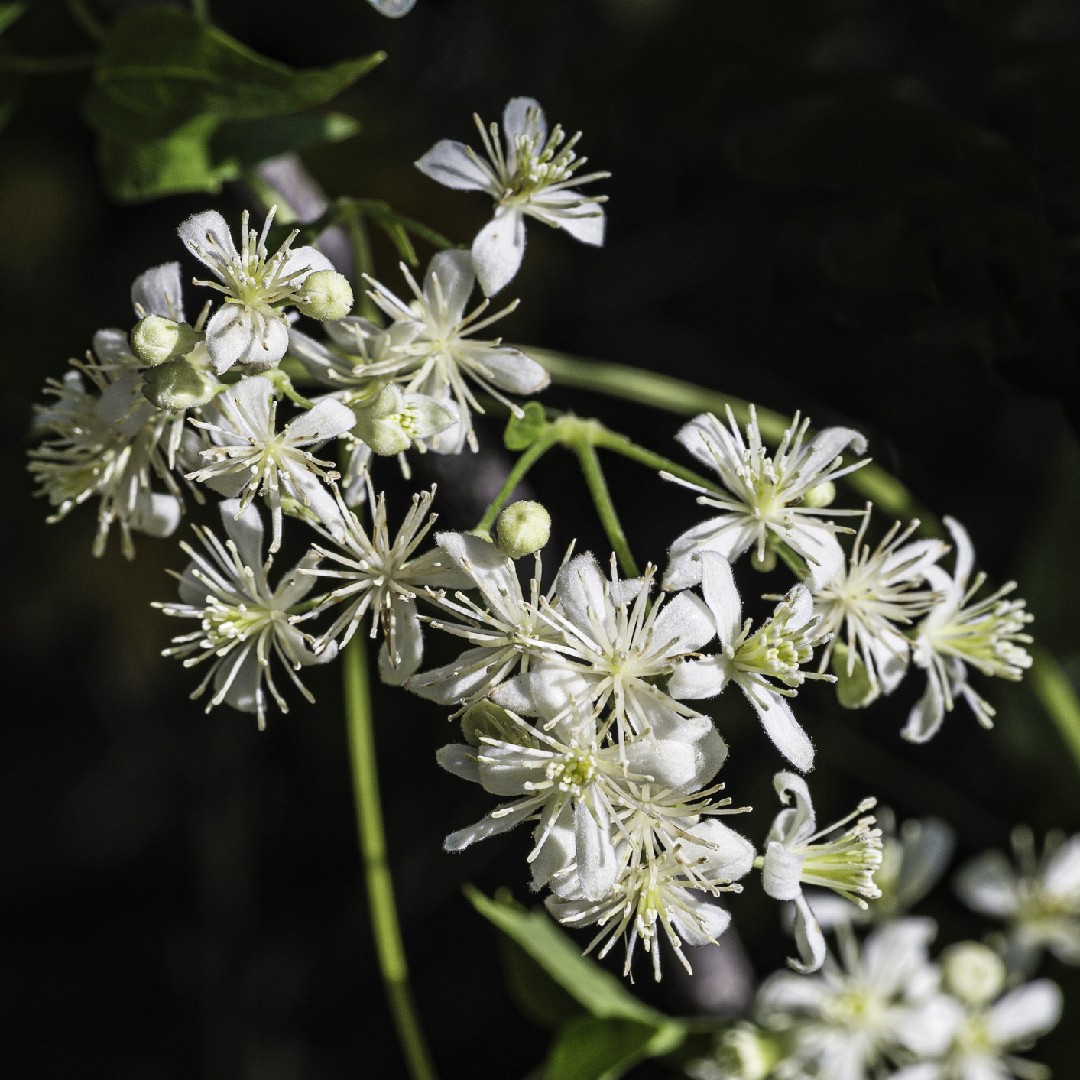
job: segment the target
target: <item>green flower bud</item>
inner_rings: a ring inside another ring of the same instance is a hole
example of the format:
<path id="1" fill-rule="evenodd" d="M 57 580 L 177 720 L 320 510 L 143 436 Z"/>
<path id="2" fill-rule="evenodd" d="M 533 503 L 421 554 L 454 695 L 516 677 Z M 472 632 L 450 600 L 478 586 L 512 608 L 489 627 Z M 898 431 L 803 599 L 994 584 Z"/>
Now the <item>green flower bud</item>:
<path id="1" fill-rule="evenodd" d="M 770 572 L 776 567 L 778 559 L 777 553 L 772 549 L 767 547 L 760 555 L 757 549 L 752 552 L 750 561 L 753 568 L 758 571 L 763 572 Z"/>
<path id="2" fill-rule="evenodd" d="M 184 323 L 179 323 L 164 317 L 152 314 L 141 319 L 132 330 L 129 336 L 131 348 L 136 357 L 148 365 L 155 366 L 182 356 L 194 348 L 199 339 L 193 328 Z"/>
<path id="3" fill-rule="evenodd" d="M 803 505 L 810 508 L 820 509 L 830 506 L 836 498 L 836 488 L 834 482 L 826 480 L 808 489 L 803 497 Z"/>
<path id="4" fill-rule="evenodd" d="M 836 641 L 831 658 L 831 667 L 836 676 L 836 688 L 839 704 L 845 709 L 858 709 L 866 707 L 880 695 L 880 688 L 872 685 L 865 664 L 857 652 L 849 674 L 850 653 L 846 643 Z"/>
<path id="5" fill-rule="evenodd" d="M 507 710 L 486 699 L 469 707 L 462 716 L 461 725 L 463 736 L 469 745 L 479 747 L 483 738 L 490 738 L 513 743 L 521 742 L 521 724 L 516 725 Z"/>
<path id="6" fill-rule="evenodd" d="M 308 275 L 302 285 L 293 296 L 293 301 L 300 311 L 313 318 L 323 321 L 330 321 L 343 318 L 351 311 L 354 299 L 352 289 L 347 279 L 336 271 L 327 269 L 315 271 Z"/>
<path id="7" fill-rule="evenodd" d="M 537 552 L 546 545 L 550 537 L 551 519 L 547 510 L 539 502 L 523 500 L 514 503 L 504 509 L 496 520 L 497 543 L 500 550 L 512 560 Z"/>
<path id="8" fill-rule="evenodd" d="M 354 432 L 376 455 L 389 456 L 404 452 L 416 441 L 437 433 L 453 423 L 455 417 L 446 408 L 425 395 L 405 394 L 397 384 L 387 383 L 362 405 L 353 405 L 357 421 Z"/>
<path id="9" fill-rule="evenodd" d="M 974 941 L 964 941 L 951 946 L 943 953 L 941 963 L 946 989 L 962 1002 L 975 1007 L 985 1006 L 998 997 L 1004 988 L 1006 980 L 1006 968 L 1001 958 L 987 946 Z"/>
<path id="10" fill-rule="evenodd" d="M 152 368 L 144 374 L 142 392 L 147 399 L 158 408 L 175 411 L 207 404 L 222 387 L 209 372 L 200 370 L 183 360 L 172 360 Z"/>

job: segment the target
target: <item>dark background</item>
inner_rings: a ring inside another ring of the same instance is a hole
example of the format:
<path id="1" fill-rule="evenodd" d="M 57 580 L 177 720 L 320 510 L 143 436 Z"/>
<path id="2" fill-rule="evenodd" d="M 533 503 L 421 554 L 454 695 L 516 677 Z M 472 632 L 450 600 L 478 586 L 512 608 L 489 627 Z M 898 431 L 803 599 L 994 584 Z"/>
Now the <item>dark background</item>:
<path id="1" fill-rule="evenodd" d="M 533 223 L 523 270 L 507 292 L 524 300 L 503 328 L 507 338 L 665 372 L 824 424 L 842 422 L 866 431 L 874 459 L 896 474 L 931 511 L 964 521 L 993 582 L 1015 577 L 1036 616 L 1033 632 L 1076 675 L 1080 670 L 1076 578 L 1080 172 L 1080 9 L 1067 2 L 771 0 L 420 0 L 410 17 L 390 23 L 356 0 L 297 5 L 212 2 L 218 23 L 258 51 L 296 66 L 315 66 L 385 47 L 390 59 L 334 105 L 364 122 L 360 136 L 306 157 L 327 192 L 380 198 L 466 244 L 488 217 L 487 199 L 439 188 L 410 165 L 441 136 L 473 141 L 472 112 L 497 120 L 508 96 L 530 94 L 573 132 L 593 165 L 610 170 L 607 246 L 591 250 Z M 138 559 L 91 558 L 92 512 L 49 527 L 24 468 L 32 404 L 99 327 L 130 324 L 129 281 L 147 266 L 182 255 L 173 229 L 188 213 L 214 205 L 236 220 L 243 191 L 117 207 L 98 183 L 92 137 L 78 116 L 84 76 L 31 79 L 21 110 L 0 137 L 0 308 L 3 312 L 4 660 L 2 981 L 6 1075 L 288 1080 L 402 1073 L 377 979 L 357 856 L 336 668 L 311 673 L 317 706 L 296 705 L 260 735 L 252 718 L 188 702 L 195 675 L 158 655 L 176 629 L 148 603 L 173 596 L 166 569 L 184 564 L 175 541 L 138 540 Z M 418 1002 L 443 1076 L 521 1076 L 543 1058 L 546 1034 L 523 1018 L 502 987 L 495 934 L 461 898 L 463 882 L 526 896 L 525 837 L 494 839 L 457 858 L 441 853 L 442 835 L 483 815 L 489 799 L 437 769 L 434 750 L 453 735 L 441 712 L 394 691 L 376 698 L 389 849 Z M 978 681 L 1000 712 L 988 734 L 960 707 L 929 746 L 909 747 L 897 735 L 922 679 L 912 676 L 895 699 L 865 713 L 842 715 L 812 686 L 798 711 L 819 747 L 813 787 L 823 821 L 872 791 L 901 816 L 936 813 L 957 828 L 960 857 L 1006 843 L 1010 826 L 1080 828 L 1077 769 L 1030 690 Z M 669 540 L 696 519 L 690 498 L 642 472 L 612 463 L 610 480 L 639 558 L 662 561 Z M 779 763 L 741 702 L 724 701 L 729 793 L 760 808 L 745 830 L 759 840 L 773 811 L 770 775 Z M 556 512 L 554 546 L 604 547 L 570 458 L 551 457 L 530 489 Z M 544 401 L 594 415 L 670 455 L 679 418 L 553 388 Z M 780 964 L 789 946 L 754 880 L 730 905 L 759 975 Z M 40 1 L 9 36 L 21 52 L 45 54 L 87 47 L 61 5 Z M 440 481 L 441 525 L 472 526 L 472 466 L 424 461 L 418 479 Z M 1049 961 L 1044 970 L 1067 988 L 1066 1021 L 1033 1055 L 1071 1076 L 1079 988 L 1074 974 Z M 922 908 L 940 919 L 940 944 L 984 931 L 943 886 Z M 689 987 L 673 975 L 656 989 L 642 965 L 636 989 L 665 1009 L 691 1009 L 716 987 Z M 482 427 L 482 464 L 506 468 L 498 424 Z M 382 280 L 399 286 L 393 252 L 376 246 Z M 734 988 L 738 956 L 708 978 Z"/>

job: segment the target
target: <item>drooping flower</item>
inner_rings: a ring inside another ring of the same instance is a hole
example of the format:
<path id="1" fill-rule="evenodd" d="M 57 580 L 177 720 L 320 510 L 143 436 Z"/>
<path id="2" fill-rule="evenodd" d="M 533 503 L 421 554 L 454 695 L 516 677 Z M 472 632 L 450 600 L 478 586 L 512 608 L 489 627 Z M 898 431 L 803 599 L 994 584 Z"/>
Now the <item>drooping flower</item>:
<path id="1" fill-rule="evenodd" d="M 289 707 L 274 680 L 275 661 L 282 666 L 300 693 L 309 701 L 315 700 L 294 672 L 302 666 L 325 663 L 336 656 L 336 647 L 315 654 L 306 635 L 292 624 L 292 617 L 315 582 L 305 573 L 317 560 L 309 553 L 273 587 L 268 582 L 273 556 L 263 559 L 263 524 L 257 508 L 232 499 L 219 504 L 227 539 L 223 543 L 212 531 L 195 528 L 204 550 L 199 552 L 184 542 L 181 546 L 192 560 L 179 579 L 180 603 L 155 603 L 166 615 L 199 620 L 199 629 L 175 637 L 163 655 L 181 657 L 186 668 L 210 661 L 209 671 L 191 696 L 195 699 L 213 687 L 207 710 L 224 702 L 241 712 L 257 714 L 259 728 L 263 729 L 270 701 L 286 713 Z"/>
<path id="2" fill-rule="evenodd" d="M 988 851 L 976 857 L 961 868 L 955 879 L 955 886 L 962 900 L 974 911 L 1004 921 L 1007 925 L 1007 950 L 1011 968 L 1032 971 L 1046 949 L 1065 965 L 1080 966 L 1080 834 L 1066 839 L 1059 833 L 1049 833 L 1039 856 L 1031 830 L 1019 826 L 1012 834 L 1015 864 L 999 851 Z"/>
<path id="3" fill-rule="evenodd" d="M 370 637 L 375 638 L 381 629 L 385 641 L 378 660 L 384 681 L 401 684 L 418 670 L 424 641 L 415 599 L 429 588 L 465 588 L 471 583 L 440 549 L 416 554 L 436 519 L 428 514 L 436 489 L 414 495 L 409 509 L 395 537 L 391 540 L 384 494 L 368 498 L 374 511 L 370 530 L 366 529 L 335 487 L 336 514 L 331 528 L 314 522 L 315 528 L 334 546 L 313 545 L 313 550 L 325 564 L 306 573 L 339 584 L 317 598 L 305 619 L 341 607 L 330 626 L 317 639 L 316 648 L 321 651 L 340 635 L 340 646 L 344 646 L 357 630 L 369 609 L 372 614 Z"/>
<path id="4" fill-rule="evenodd" d="M 549 133 L 543 110 L 533 98 L 521 97 L 510 99 L 503 113 L 503 139 L 495 122 L 486 127 L 478 116 L 473 115 L 487 161 L 467 145 L 453 140 L 441 140 L 416 163 L 422 173 L 452 189 L 484 191 L 496 200 L 494 219 L 480 231 L 472 244 L 472 255 L 483 292 L 490 297 L 508 284 L 520 267 L 525 247 L 525 217 L 532 217 L 554 227 L 562 229 L 579 241 L 599 247 L 603 242 L 605 220 L 601 204 L 606 197 L 584 195 L 574 187 L 609 177 L 607 172 L 574 175 L 587 161 L 574 153 L 581 132 L 568 139 L 558 124 Z"/>
<path id="5" fill-rule="evenodd" d="M 281 545 L 284 495 L 295 499 L 324 520 L 334 519 L 334 503 L 323 483 L 334 463 L 317 459 L 310 449 L 351 430 L 356 420 L 351 410 L 332 398 L 325 398 L 278 430 L 276 425 L 277 403 L 272 382 L 257 375 L 243 379 L 216 398 L 205 419 L 192 422 L 207 433 L 211 443 L 199 452 L 203 464 L 187 477 L 229 497 L 239 497 L 241 507 L 247 507 L 256 494 L 265 495 L 271 511 L 273 532 L 270 552 L 276 552 Z"/>
<path id="6" fill-rule="evenodd" d="M 833 636 L 821 653 L 820 670 L 825 671 L 835 644 L 842 641 L 846 647 L 846 673 L 849 679 L 855 675 L 856 663 L 861 662 L 869 686 L 862 704 L 866 704 L 882 693 L 892 693 L 909 666 L 910 642 L 901 629 L 925 616 L 939 597 L 925 586 L 926 570 L 948 550 L 943 541 L 931 539 L 906 542 L 920 523 L 913 520 L 904 530 L 897 521 L 873 550 L 863 540 L 870 518 L 869 505 L 855 538 L 849 561 L 831 580 L 813 593 L 814 609 L 823 630 Z"/>
<path id="7" fill-rule="evenodd" d="M 952 578 L 938 566 L 926 566 L 927 581 L 942 597 L 916 629 L 913 650 L 914 664 L 927 672 L 927 688 L 921 700 L 913 707 L 902 735 L 913 742 L 925 742 L 936 734 L 946 713 L 952 710 L 958 697 L 967 702 L 983 727 L 991 727 L 995 709 L 968 684 L 969 665 L 984 674 L 1019 681 L 1032 660 L 1024 647 L 1033 640 L 1023 629 L 1033 620 L 1023 601 L 1005 599 L 1017 585 L 1010 581 L 981 601 L 971 602 L 986 580 L 981 572 L 969 583 L 973 566 L 973 549 L 966 530 L 952 518 L 943 519 L 952 536 L 955 549 L 955 565 Z"/>
<path id="8" fill-rule="evenodd" d="M 755 409 L 752 405 L 744 439 L 728 406 L 726 429 L 713 414 L 701 414 L 682 428 L 676 437 L 695 458 L 717 473 L 724 491 L 717 493 L 667 473 L 660 475 L 698 493 L 698 503 L 719 510 L 719 514 L 682 534 L 671 546 L 665 588 L 687 588 L 700 581 L 700 566 L 695 557 L 703 550 L 717 551 L 731 562 L 752 548 L 757 558 L 764 561 L 770 541 L 783 543 L 806 561 L 812 588 L 821 589 L 843 568 L 844 555 L 836 536 L 839 527 L 822 515 L 855 514 L 863 511 L 832 510 L 806 504 L 807 493 L 860 467 L 866 458 L 844 466 L 840 455 L 848 446 L 861 455 L 867 446 L 863 436 L 850 428 L 830 427 L 806 441 L 809 422 L 795 417 L 775 453 L 770 455 L 762 442 Z"/>
<path id="9" fill-rule="evenodd" d="M 875 819 L 871 816 L 861 817 L 848 828 L 843 828 L 856 815 L 863 814 L 875 805 L 875 799 L 864 800 L 851 815 L 820 830 L 805 780 L 795 774 L 783 772 L 776 775 L 774 785 L 784 807 L 777 815 L 767 838 L 762 871 L 764 892 L 776 899 L 795 901 L 795 935 L 800 959 L 787 961 L 794 969 L 805 974 L 820 969 L 826 954 L 824 938 L 814 913 L 803 893 L 803 884 L 828 888 L 857 906 L 865 908 L 867 899 L 875 899 L 881 894 L 873 878 L 882 860 L 881 830 L 874 827 Z"/>
<path id="10" fill-rule="evenodd" d="M 315 271 L 334 271 L 331 262 L 313 247 L 291 248 L 297 234 L 294 230 L 272 255 L 265 244 L 277 207 L 270 208 L 260 233 L 248 228 L 248 213 L 244 210 L 241 223 L 241 246 L 238 252 L 225 219 L 216 210 L 193 214 L 178 227 L 178 234 L 188 251 L 212 272 L 217 281 L 196 280 L 196 284 L 205 285 L 222 293 L 225 299 L 206 325 L 206 345 L 218 375 L 238 363 L 263 369 L 275 366 L 285 353 L 288 342 L 288 324 L 282 308 L 295 303 L 306 278 Z"/>
<path id="11" fill-rule="evenodd" d="M 667 689 L 674 698 L 695 700 L 716 697 L 731 681 L 737 684 L 753 706 L 772 742 L 802 772 L 812 767 L 814 754 L 812 743 L 797 720 L 787 700 L 807 678 L 833 678 L 802 670 L 812 657 L 813 648 L 822 640 L 812 609 L 812 598 L 804 586 L 797 584 L 777 606 L 773 616 L 752 632 L 752 620 L 742 621 L 741 603 L 729 562 L 721 553 L 705 550 L 698 556 L 702 589 L 722 651 L 713 655 L 683 660 L 675 667 Z"/>

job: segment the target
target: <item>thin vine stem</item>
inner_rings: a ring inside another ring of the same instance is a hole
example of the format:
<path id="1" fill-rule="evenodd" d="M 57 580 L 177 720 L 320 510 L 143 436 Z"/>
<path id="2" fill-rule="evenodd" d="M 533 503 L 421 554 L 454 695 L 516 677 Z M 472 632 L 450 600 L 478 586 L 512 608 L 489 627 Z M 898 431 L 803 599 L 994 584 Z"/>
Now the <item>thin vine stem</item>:
<path id="1" fill-rule="evenodd" d="M 344 696 L 357 827 L 368 896 L 371 922 L 382 979 L 400 1043 L 412 1080 L 435 1080 L 436 1074 L 412 997 L 391 879 L 387 862 L 387 848 L 380 802 L 371 708 L 366 642 L 362 635 L 356 634 L 344 649 Z"/>
<path id="2" fill-rule="evenodd" d="M 498 515 L 509 500 L 513 492 L 539 458 L 558 441 L 554 429 L 549 429 L 520 455 L 508 474 L 502 487 L 488 507 L 473 531 L 477 533 L 488 533 L 494 525 Z"/>
<path id="3" fill-rule="evenodd" d="M 1031 646 L 1032 665 L 1028 674 L 1034 694 L 1050 717 L 1080 769 L 1080 703 L 1069 677 L 1058 660 L 1044 649 L 1037 646 Z"/>
<path id="4" fill-rule="evenodd" d="M 610 495 L 600 462 L 591 438 L 582 437 L 574 445 L 585 481 L 602 525 L 616 555 L 622 572 L 629 577 L 638 577 L 640 572 L 632 554 L 624 531 Z"/>

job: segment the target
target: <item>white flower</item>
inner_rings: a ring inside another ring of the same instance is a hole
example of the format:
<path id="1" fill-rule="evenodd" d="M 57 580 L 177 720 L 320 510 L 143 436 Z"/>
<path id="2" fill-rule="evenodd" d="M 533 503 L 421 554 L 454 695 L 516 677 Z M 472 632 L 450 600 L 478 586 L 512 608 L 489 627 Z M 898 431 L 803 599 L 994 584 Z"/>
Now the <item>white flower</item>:
<path id="1" fill-rule="evenodd" d="M 971 1003 L 958 1023 L 951 1046 L 942 1060 L 911 1065 L 893 1074 L 891 1080 L 1011 1080 L 1015 1077 L 1025 1080 L 1047 1079 L 1050 1072 L 1039 1065 L 1011 1054 L 1012 1049 L 1024 1049 L 1057 1025 L 1062 1011 L 1062 994 L 1057 985 L 1045 978 L 1012 989 L 992 1004 Z"/>
<path id="2" fill-rule="evenodd" d="M 543 111 L 534 98 L 520 97 L 509 100 L 502 117 L 505 149 L 496 123 L 486 128 L 478 116 L 474 116 L 487 160 L 459 141 L 440 141 L 415 164 L 425 175 L 453 189 L 485 191 L 497 201 L 494 218 L 476 237 L 471 248 L 482 290 L 489 296 L 501 290 L 516 274 L 525 250 L 525 216 L 529 216 L 566 231 L 582 242 L 599 247 L 603 242 L 605 220 L 601 204 L 606 197 L 583 195 L 572 187 L 606 178 L 611 174 L 599 171 L 583 176 L 573 175 L 587 161 L 573 153 L 581 133 L 567 140 L 559 124 L 549 134 Z"/>
<path id="3" fill-rule="evenodd" d="M 931 539 L 905 543 L 920 523 L 914 520 L 903 530 L 897 521 L 873 550 L 862 541 L 869 521 L 869 505 L 854 541 L 850 560 L 829 582 L 813 592 L 814 610 L 824 632 L 834 635 L 821 654 L 820 670 L 824 671 L 836 643 L 843 640 L 847 650 L 846 671 L 849 678 L 855 674 L 857 660 L 861 660 L 870 687 L 864 704 L 883 693 L 892 693 L 907 669 L 911 643 L 899 627 L 911 624 L 925 615 L 938 597 L 932 590 L 918 588 L 925 581 L 926 568 L 938 560 L 947 549 L 943 541 Z"/>
<path id="4" fill-rule="evenodd" d="M 812 599 L 805 587 L 797 584 L 777 606 L 773 616 L 752 633 L 752 621 L 741 622 L 741 602 L 727 558 L 713 551 L 704 551 L 698 556 L 703 593 L 723 651 L 719 654 L 685 660 L 677 665 L 667 688 L 671 696 L 682 699 L 705 699 L 719 695 L 731 680 L 739 686 L 758 714 L 768 736 L 789 761 L 804 772 L 812 767 L 814 754 L 812 743 L 795 717 L 787 701 L 806 678 L 833 678 L 805 672 L 801 667 L 811 659 L 813 647 L 822 640 L 812 615 Z"/>
<path id="5" fill-rule="evenodd" d="M 318 637 L 316 648 L 321 650 L 340 634 L 342 647 L 353 636 L 369 609 L 373 615 L 370 634 L 373 639 L 381 628 L 385 642 L 378 661 L 384 681 L 401 684 L 418 669 L 423 652 L 422 629 L 414 600 L 429 587 L 467 588 L 469 581 L 440 550 L 415 555 L 436 518 L 428 516 L 435 489 L 412 496 L 412 504 L 393 541 L 390 537 L 384 494 L 372 495 L 373 519 L 369 532 L 334 488 L 337 514 L 332 527 L 314 526 L 336 545 L 336 550 L 315 544 L 313 550 L 331 565 L 307 571 L 311 575 L 342 583 L 319 598 L 305 618 L 314 617 L 341 604 L 342 608 L 329 628 Z"/>
<path id="6" fill-rule="evenodd" d="M 549 373 L 536 361 L 516 349 L 501 344 L 501 339 L 475 341 L 471 336 L 516 308 L 516 302 L 497 314 L 480 319 L 488 305 L 487 299 L 469 314 L 464 313 L 476 279 L 472 258 L 467 251 L 449 250 L 438 253 L 430 263 L 422 288 L 403 263 L 401 268 L 415 297 L 410 303 L 400 299 L 381 284 L 370 279 L 372 299 L 391 320 L 389 345 L 383 359 L 373 361 L 362 368 L 367 377 L 405 382 L 407 391 L 425 394 L 457 412 L 459 425 L 431 442 L 433 450 L 457 453 L 467 441 L 474 450 L 477 445 L 470 414 L 485 412 L 467 383 L 472 382 L 514 410 L 502 391 L 518 394 L 535 394 L 549 383 Z"/>
<path id="7" fill-rule="evenodd" d="M 1080 967 L 1080 834 L 1064 840 L 1060 833 L 1052 833 L 1047 836 L 1041 856 L 1037 856 L 1034 839 L 1029 829 L 1017 827 L 1011 838 L 1019 866 L 1013 865 L 1000 850 L 985 852 L 967 863 L 956 876 L 955 886 L 962 900 L 976 912 L 1006 921 L 1008 925 L 1008 950 L 1010 966 L 1027 971 L 1032 970 L 1046 948 L 1061 962 Z"/>
<path id="8" fill-rule="evenodd" d="M 334 269 L 328 258 L 312 247 L 290 248 L 296 234 L 294 230 L 271 256 L 265 242 L 277 208 L 272 206 L 259 234 L 248 228 L 248 212 L 243 212 L 241 226 L 241 247 L 238 252 L 223 216 L 214 210 L 193 214 L 178 227 L 178 234 L 188 251 L 211 271 L 217 281 L 196 280 L 196 284 L 205 285 L 224 294 L 224 301 L 206 325 L 206 346 L 218 374 L 238 363 L 264 368 L 275 366 L 285 353 L 288 342 L 288 323 L 281 309 L 294 301 L 307 276 L 315 271 Z"/>
<path id="9" fill-rule="evenodd" d="M 980 572 L 969 585 L 974 553 L 967 533 L 955 519 L 943 518 L 952 536 L 957 556 L 952 577 L 935 565 L 926 567 L 927 580 L 942 597 L 916 630 L 913 652 L 914 663 L 927 672 L 927 689 L 910 714 L 902 736 L 914 742 L 926 742 L 938 731 L 946 712 L 951 711 L 958 696 L 967 702 L 984 728 L 992 726 L 993 707 L 967 684 L 967 666 L 972 666 L 984 674 L 1019 681 L 1032 659 L 1023 647 L 1033 639 L 1023 629 L 1032 619 L 1023 601 L 1004 599 L 1016 586 L 1011 581 L 981 601 L 971 602 L 986 579 Z"/>
<path id="10" fill-rule="evenodd" d="M 398 18 L 407 14 L 415 4 L 416 0 L 369 0 L 372 6 L 379 12 L 385 16 L 392 18 Z"/>
<path id="11" fill-rule="evenodd" d="M 37 409 L 35 431 L 47 435 L 42 444 L 30 451 L 29 470 L 54 509 L 50 523 L 63 519 L 77 506 L 95 497 L 99 500 L 97 529 L 93 544 L 95 557 L 103 554 L 112 525 L 119 526 L 123 556 L 134 558 L 133 530 L 162 538 L 174 533 L 184 509 L 179 486 L 171 471 L 183 432 L 183 418 L 155 408 L 141 395 L 141 369 L 127 347 L 126 334 L 109 329 L 94 336 L 94 350 L 61 380 L 48 379 L 45 392 L 57 398 L 55 404 Z M 153 489 L 155 476 L 163 483 L 165 491 Z"/>
<path id="12" fill-rule="evenodd" d="M 546 656 L 532 664 L 529 671 L 502 684 L 491 696 L 500 704 L 518 713 L 559 720 L 577 708 L 586 708 L 596 719 L 608 709 L 607 725 L 616 727 L 620 741 L 649 732 L 664 738 L 688 721 L 695 725 L 699 715 L 659 688 L 657 680 L 672 673 L 679 658 L 699 650 L 715 633 L 708 610 L 698 597 L 684 592 L 665 602 L 662 598 L 650 602 L 651 566 L 643 578 L 620 580 L 613 558 L 610 579 L 604 575 L 592 554 L 572 558 L 558 573 L 555 590 L 556 603 L 543 605 L 544 619 L 561 634 L 561 641 L 550 645 Z"/>
<path id="13" fill-rule="evenodd" d="M 542 565 L 538 557 L 529 585 L 529 598 L 525 599 L 514 563 L 487 540 L 470 534 L 444 533 L 437 536 L 438 545 L 481 593 L 482 606 L 460 592 L 452 596 L 443 591 L 429 593 L 429 600 L 457 619 L 428 618 L 431 627 L 468 640 L 473 645 L 448 665 L 411 676 L 406 688 L 429 700 L 463 708 L 480 699 L 517 671 L 527 671 L 549 646 L 561 640 L 561 635 L 543 616 L 540 606 L 540 580 Z"/>
<path id="14" fill-rule="evenodd" d="M 886 923 L 869 934 L 861 949 L 847 927 L 840 930 L 842 966 L 828 955 L 821 972 L 808 976 L 783 971 L 768 978 L 758 993 L 757 1009 L 760 1021 L 772 1030 L 783 1031 L 793 1043 L 790 1062 L 802 1064 L 802 1070 L 783 1075 L 834 1080 L 867 1080 L 890 1074 L 885 1066 L 914 1056 L 928 1057 L 944 1053 L 955 1029 L 956 1013 L 950 999 L 938 991 L 939 973 L 929 961 L 927 947 L 936 929 L 932 920 L 909 918 Z"/>
<path id="15" fill-rule="evenodd" d="M 658 982 L 661 976 L 659 938 L 662 932 L 687 972 L 691 967 L 683 951 L 683 943 L 693 946 L 714 944 L 730 923 L 729 913 L 707 899 L 724 891 L 741 891 L 736 881 L 750 870 L 754 852 L 747 840 L 712 818 L 686 828 L 674 845 L 660 853 L 631 841 L 618 844 L 619 874 L 609 894 L 597 901 L 550 896 L 545 904 L 552 915 L 562 924 L 576 927 L 597 924 L 601 929 L 588 947 L 589 951 L 607 938 L 598 955 L 601 959 L 629 931 L 624 972 L 628 974 L 638 940 L 652 957 L 654 977 Z"/>
<path id="16" fill-rule="evenodd" d="M 827 510 L 804 503 L 808 491 L 849 473 L 865 463 L 865 459 L 843 467 L 840 453 L 849 446 L 858 454 L 865 452 L 864 436 L 848 428 L 829 427 L 805 442 L 809 421 L 795 417 L 774 455 L 768 453 L 762 443 L 755 410 L 752 405 L 745 441 L 728 406 L 726 428 L 711 414 L 700 415 L 683 427 L 676 437 L 694 457 L 716 472 L 725 491 L 718 493 L 666 473 L 660 475 L 699 493 L 698 504 L 718 509 L 721 513 L 679 536 L 670 549 L 665 588 L 685 588 L 697 583 L 701 571 L 694 557 L 703 550 L 718 551 L 731 562 L 752 547 L 758 560 L 764 560 L 770 540 L 787 545 L 806 561 L 813 588 L 822 588 L 843 568 L 844 556 L 836 536 L 838 526 L 822 519 L 821 514 L 849 514 L 863 511 Z"/>
<path id="17" fill-rule="evenodd" d="M 277 431 L 276 426 L 277 404 L 272 383 L 264 377 L 247 377 L 217 397 L 209 414 L 214 420 L 193 420 L 194 424 L 207 432 L 213 444 L 200 451 L 204 465 L 188 474 L 188 479 L 208 484 L 213 490 L 230 497 L 240 497 L 240 506 L 246 508 L 257 493 L 266 496 L 271 510 L 273 531 L 270 552 L 277 552 L 282 541 L 282 494 L 297 500 L 323 519 L 334 517 L 333 500 L 320 482 L 334 463 L 317 460 L 308 448 L 319 445 L 350 430 L 356 421 L 352 411 L 332 398 L 324 399 Z"/>
<path id="18" fill-rule="evenodd" d="M 270 697 L 284 713 L 289 709 L 273 679 L 272 666 L 276 657 L 307 701 L 315 700 L 294 672 L 299 666 L 323 663 L 336 656 L 336 648 L 316 655 L 309 646 L 305 635 L 291 624 L 291 617 L 312 587 L 313 580 L 303 574 L 316 560 L 309 554 L 272 589 L 268 581 L 272 557 L 263 562 L 263 525 L 256 507 L 243 507 L 236 501 L 224 501 L 219 507 L 228 538 L 223 544 L 211 531 L 195 528 L 206 552 L 198 552 L 185 543 L 180 546 L 193 560 L 179 578 L 180 603 L 155 603 L 166 615 L 199 620 L 199 629 L 176 637 L 163 655 L 182 657 L 185 668 L 210 660 L 209 672 L 191 696 L 198 697 L 212 684 L 214 691 L 206 710 L 225 702 L 239 711 L 257 714 L 259 728 L 263 729 Z"/>
<path id="19" fill-rule="evenodd" d="M 800 959 L 787 961 L 795 970 L 806 973 L 818 970 L 824 961 L 826 951 L 822 931 L 802 890 L 803 883 L 830 889 L 859 907 L 866 908 L 866 899 L 875 899 L 881 894 L 872 877 L 882 861 L 881 829 L 873 828 L 875 820 L 872 816 L 859 818 L 851 827 L 839 832 L 855 815 L 864 813 L 875 805 L 875 799 L 864 800 L 853 813 L 819 831 L 808 788 L 803 778 L 783 771 L 775 776 L 774 785 L 782 803 L 795 803 L 777 814 L 767 839 L 762 869 L 763 887 L 770 897 L 795 902 L 795 933 Z"/>

